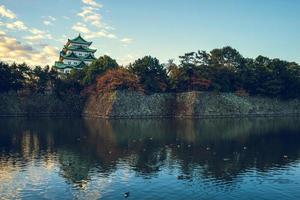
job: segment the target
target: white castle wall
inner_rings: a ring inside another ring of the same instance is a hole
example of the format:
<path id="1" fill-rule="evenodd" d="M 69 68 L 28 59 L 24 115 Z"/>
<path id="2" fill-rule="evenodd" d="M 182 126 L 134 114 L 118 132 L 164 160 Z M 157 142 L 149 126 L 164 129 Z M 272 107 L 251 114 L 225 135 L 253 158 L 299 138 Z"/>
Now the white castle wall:
<path id="1" fill-rule="evenodd" d="M 73 60 L 65 59 L 63 61 L 64 64 L 72 65 L 76 65 L 80 63 L 82 61 L 77 60 Z M 90 65 L 92 62 L 93 61 L 84 61 L 85 64 Z"/>
<path id="2" fill-rule="evenodd" d="M 89 65 L 93 62 L 90 61 L 84 61 L 85 64 Z"/>
<path id="3" fill-rule="evenodd" d="M 64 59 L 63 62 L 64 64 L 75 65 L 79 64 L 80 62 L 81 61 L 74 60 Z"/>
<path id="4" fill-rule="evenodd" d="M 69 50 L 65 53 L 68 55 L 72 53 L 73 51 L 74 53 L 75 55 L 80 56 L 85 56 L 89 55 L 89 53 L 80 51 L 74 51 Z"/>
<path id="5" fill-rule="evenodd" d="M 80 44 L 70 43 L 69 47 L 70 46 L 78 46 L 89 47 L 89 45 Z"/>

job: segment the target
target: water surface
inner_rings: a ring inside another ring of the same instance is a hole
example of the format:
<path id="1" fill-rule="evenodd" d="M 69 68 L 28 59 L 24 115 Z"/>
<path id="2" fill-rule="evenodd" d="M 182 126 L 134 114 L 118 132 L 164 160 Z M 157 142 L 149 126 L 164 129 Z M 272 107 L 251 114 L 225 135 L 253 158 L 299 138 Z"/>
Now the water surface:
<path id="1" fill-rule="evenodd" d="M 1 118 L 0 123 L 0 199 L 124 199 L 124 192 L 130 192 L 128 199 L 282 199 L 300 199 L 300 118 L 221 119 L 197 120 L 112 120 L 61 118 Z"/>

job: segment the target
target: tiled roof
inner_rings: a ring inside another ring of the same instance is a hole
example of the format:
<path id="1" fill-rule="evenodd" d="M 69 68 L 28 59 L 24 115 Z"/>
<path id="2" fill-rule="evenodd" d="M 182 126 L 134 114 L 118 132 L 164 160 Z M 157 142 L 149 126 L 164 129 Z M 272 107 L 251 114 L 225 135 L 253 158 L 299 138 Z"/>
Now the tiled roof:
<path id="1" fill-rule="evenodd" d="M 75 38 L 73 39 L 69 39 L 69 42 L 73 43 L 82 44 L 91 45 L 92 43 L 93 42 L 89 42 L 83 39 L 80 34 Z"/>

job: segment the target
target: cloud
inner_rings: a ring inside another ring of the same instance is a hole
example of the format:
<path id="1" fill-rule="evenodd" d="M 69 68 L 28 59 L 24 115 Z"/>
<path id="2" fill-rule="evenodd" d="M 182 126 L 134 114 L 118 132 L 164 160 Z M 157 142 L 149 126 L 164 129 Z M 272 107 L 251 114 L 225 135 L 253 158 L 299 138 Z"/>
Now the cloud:
<path id="1" fill-rule="evenodd" d="M 49 26 L 49 25 L 53 25 L 53 22 L 57 21 L 56 20 L 56 18 L 52 16 L 43 16 L 42 18 L 46 19 L 42 22 L 46 25 Z"/>
<path id="2" fill-rule="evenodd" d="M 33 45 L 35 43 L 39 43 L 43 40 L 46 40 L 53 39 L 52 35 L 44 31 L 43 31 L 36 29 L 31 30 L 33 31 L 29 31 L 33 34 L 31 35 L 29 35 L 22 37 L 26 40 L 31 44 Z"/>
<path id="3" fill-rule="evenodd" d="M 87 39 L 89 39 L 101 37 L 105 37 L 111 39 L 118 39 L 118 37 L 113 33 L 114 27 L 110 26 L 103 22 L 102 16 L 99 12 L 99 11 L 102 6 L 102 5 L 93 0 L 82 0 L 83 3 L 87 5 L 81 8 L 82 10 L 77 15 L 81 17 L 82 21 L 83 22 L 78 22 L 74 25 L 73 25 L 72 29 L 80 33 L 83 33 Z M 132 42 L 132 38 L 124 38 L 120 40 L 123 44 L 124 45 L 126 45 Z"/>
<path id="4" fill-rule="evenodd" d="M 39 43 L 43 40 L 48 39 L 46 40 L 53 39 L 52 35 L 49 33 L 45 31 L 44 31 L 34 28 L 30 29 L 29 28 L 29 32 L 33 35 L 28 35 L 23 37 L 28 43 L 33 45 L 35 43 Z"/>
<path id="5" fill-rule="evenodd" d="M 124 38 L 120 40 L 120 41 L 125 44 L 129 44 L 134 40 L 130 38 Z"/>
<path id="6" fill-rule="evenodd" d="M 31 27 L 26 26 L 25 23 L 18 19 L 14 13 L 0 4 L 0 17 L 5 17 L 13 20 L 13 22 L 0 22 L 0 26 L 3 26 L 11 30 L 26 31 L 26 33 L 31 33 L 31 35 L 26 36 L 22 37 L 26 40 L 24 42 L 20 42 L 17 38 L 7 35 L 4 31 L 0 30 L 0 60 L 6 62 L 10 63 L 14 62 L 21 63 L 25 62 L 31 66 L 40 65 L 42 66 L 47 65 L 52 65 L 58 56 L 58 49 L 48 44 L 44 44 L 40 45 L 42 43 L 39 41 L 46 39 L 54 39 L 48 32 L 44 31 Z M 48 16 L 44 19 L 51 22 L 57 21 L 55 17 Z"/>
<path id="7" fill-rule="evenodd" d="M 54 63 L 58 58 L 59 53 L 58 48 L 49 45 L 45 45 L 43 49 L 42 50 L 37 52 L 37 53 L 32 54 L 31 59 L 32 66 L 33 65 L 39 65 L 43 66 L 47 65 L 52 66 Z"/>
<path id="8" fill-rule="evenodd" d="M 103 22 L 102 16 L 99 12 L 99 11 L 102 6 L 103 5 L 98 4 L 93 0 L 82 0 L 82 2 L 89 6 L 86 6 L 82 7 L 82 11 L 77 14 L 77 15 L 81 17 L 82 21 L 83 22 L 78 22 L 71 28 L 74 30 L 80 33 L 84 33 L 86 38 L 89 39 L 95 38 L 104 37 L 111 39 L 115 39 L 119 38 L 111 31 L 115 30 L 114 28 L 110 26 Z M 123 38 L 121 41 L 124 45 L 129 44 L 132 40 L 133 39 L 127 38 Z"/>
<path id="9" fill-rule="evenodd" d="M 77 32 L 85 34 L 84 38 L 90 39 L 99 37 L 103 37 L 110 38 L 110 39 L 117 38 L 116 35 L 113 34 L 106 31 L 107 30 L 92 31 L 88 28 L 86 24 L 79 22 L 78 22 L 71 28 Z"/>
<path id="10" fill-rule="evenodd" d="M 74 25 L 73 25 L 72 29 L 80 33 L 88 34 L 92 33 L 91 32 L 86 25 L 80 22 L 78 22 Z"/>
<path id="11" fill-rule="evenodd" d="M 94 0 L 82 0 L 83 3 L 91 6 L 99 8 L 103 7 L 103 5 L 99 3 L 98 3 Z"/>
<path id="12" fill-rule="evenodd" d="M 26 36 L 23 38 L 31 42 L 35 42 L 40 41 L 44 39 L 52 39 L 52 38 L 51 34 L 35 34 L 30 36 Z"/>
<path id="13" fill-rule="evenodd" d="M 82 8 L 82 12 L 78 13 L 78 16 L 82 17 L 83 21 L 88 22 L 89 22 L 96 27 L 101 28 L 103 27 L 102 18 L 102 17 L 99 13 L 95 12 L 99 9 L 91 7 L 90 6 L 88 7 L 84 7 Z"/>
<path id="14" fill-rule="evenodd" d="M 3 23 L 8 29 L 17 30 L 27 30 L 28 28 L 22 21 L 18 20 L 17 21 L 9 23 Z"/>
<path id="15" fill-rule="evenodd" d="M 114 39 L 114 38 L 118 38 L 117 37 L 115 34 L 109 33 L 106 35 L 106 37 Z"/>
<path id="16" fill-rule="evenodd" d="M 15 13 L 14 13 L 10 10 L 4 7 L 6 6 L 2 5 L 0 7 L 0 16 L 5 17 L 11 19 L 15 19 L 16 17 Z"/>
<path id="17" fill-rule="evenodd" d="M 31 31 L 30 32 L 33 34 L 44 34 L 45 32 L 41 30 L 34 28 L 29 30 Z"/>
<path id="18" fill-rule="evenodd" d="M 2 33 L 1 32 L 0 43 L 0 60 L 10 63 L 14 62 L 21 63 L 25 62 L 30 65 L 34 66 L 39 65 L 43 66 L 46 65 L 52 65 L 57 58 L 58 54 L 58 49 L 49 45 L 45 45 L 42 49 L 35 49 L 32 47 L 28 45 L 23 44 L 20 42 L 15 38 Z"/>
<path id="19" fill-rule="evenodd" d="M 43 23 L 48 26 L 48 25 L 52 25 L 54 24 L 50 21 L 46 20 L 44 20 Z"/>
<path id="20" fill-rule="evenodd" d="M 82 11 L 77 15 L 82 18 L 83 22 L 79 22 L 75 24 L 72 28 L 74 30 L 81 33 L 84 33 L 86 38 L 89 39 L 93 38 L 104 37 L 112 39 L 116 39 L 118 37 L 117 36 L 109 31 L 112 30 L 112 27 L 108 26 L 104 23 L 103 23 L 101 14 L 98 13 L 99 8 L 90 6 L 82 7 Z M 88 25 L 95 29 L 92 31 L 88 26 Z"/>
<path id="21" fill-rule="evenodd" d="M 54 22 L 55 20 L 56 22 L 56 18 L 52 16 L 48 15 L 50 16 L 42 16 L 43 19 Z"/>
<path id="22" fill-rule="evenodd" d="M 17 20 L 17 18 L 16 14 L 12 12 L 12 11 L 8 9 L 3 5 L 1 5 L 0 8 L 0 16 L 5 17 L 10 19 L 14 19 L 17 21 L 11 22 L 1 22 L 0 20 L 0 26 L 4 26 L 9 29 L 16 30 L 27 30 L 28 28 L 21 20 Z"/>
<path id="23" fill-rule="evenodd" d="M 56 21 L 56 18 L 52 16 L 48 16 L 48 18 L 52 21 Z"/>

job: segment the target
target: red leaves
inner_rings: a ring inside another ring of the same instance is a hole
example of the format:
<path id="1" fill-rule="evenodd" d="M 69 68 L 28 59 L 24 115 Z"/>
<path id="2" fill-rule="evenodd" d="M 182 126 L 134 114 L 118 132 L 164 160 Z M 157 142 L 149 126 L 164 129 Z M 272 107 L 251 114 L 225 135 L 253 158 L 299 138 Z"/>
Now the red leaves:
<path id="1" fill-rule="evenodd" d="M 204 78 L 200 77 L 193 76 L 191 79 L 191 83 L 192 87 L 195 87 L 207 90 L 211 85 L 212 81 Z"/>
<path id="2" fill-rule="evenodd" d="M 244 97 L 248 97 L 249 95 L 249 94 L 245 89 L 241 88 L 237 90 L 236 89 L 235 93 L 237 96 Z"/>
<path id="3" fill-rule="evenodd" d="M 143 91 L 143 87 L 139 84 L 139 80 L 138 76 L 128 71 L 127 69 L 123 68 L 118 68 L 120 69 L 115 69 L 107 71 L 104 75 L 97 78 L 96 83 L 96 91 L 99 92 L 104 92 L 102 93 L 110 92 L 118 90 L 126 90 L 139 91 Z"/>

